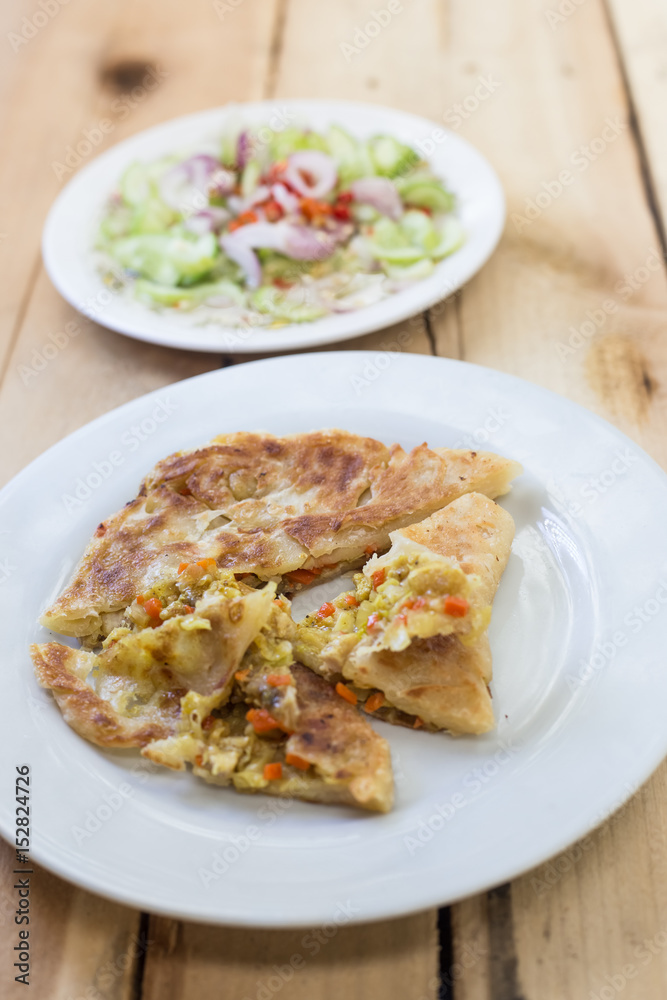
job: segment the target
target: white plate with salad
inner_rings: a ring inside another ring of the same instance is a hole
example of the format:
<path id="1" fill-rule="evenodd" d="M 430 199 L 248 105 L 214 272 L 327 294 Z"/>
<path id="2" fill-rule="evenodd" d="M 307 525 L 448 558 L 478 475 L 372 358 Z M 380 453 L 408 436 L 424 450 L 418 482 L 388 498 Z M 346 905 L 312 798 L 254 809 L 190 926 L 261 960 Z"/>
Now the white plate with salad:
<path id="1" fill-rule="evenodd" d="M 303 100 L 229 105 L 171 120 L 123 141 L 95 159 L 70 181 L 51 209 L 43 232 L 43 257 L 54 286 L 76 308 L 107 327 L 138 339 L 182 349 L 252 353 L 301 348 L 343 340 L 386 327 L 421 311 L 455 291 L 483 266 L 498 242 L 506 214 L 501 184 L 487 161 L 467 141 L 421 117 L 378 106 L 338 101 Z"/>

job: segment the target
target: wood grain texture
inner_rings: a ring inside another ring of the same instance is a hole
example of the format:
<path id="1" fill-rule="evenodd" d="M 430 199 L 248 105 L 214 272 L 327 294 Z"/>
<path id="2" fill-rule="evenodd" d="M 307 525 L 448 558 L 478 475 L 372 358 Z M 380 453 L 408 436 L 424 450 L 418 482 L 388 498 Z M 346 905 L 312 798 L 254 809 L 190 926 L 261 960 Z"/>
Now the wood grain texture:
<path id="1" fill-rule="evenodd" d="M 176 2 L 114 3 L 92 0 L 65 6 L 35 37 L 1 62 L 0 85 L 8 99 L 4 104 L 3 143 L 15 155 L 3 157 L 0 173 L 0 260 L 6 282 L 0 305 L 2 381 L 0 388 L 0 442 L 3 482 L 52 443 L 94 417 L 142 393 L 220 365 L 220 356 L 171 351 L 132 341 L 85 320 L 61 300 L 42 271 L 39 249 L 41 227 L 50 204 L 69 174 L 58 178 L 51 163 L 63 162 L 66 151 L 103 117 L 114 123 L 99 149 L 168 117 L 232 99 L 264 97 L 271 56 L 274 4 L 248 5 L 235 13 L 234 31 L 221 30 L 212 4 L 193 5 L 186 18 Z M 41 870 L 33 878 L 35 962 L 30 995 L 39 1000 L 137 1000 L 141 961 L 140 914 L 72 887 Z M 2 925 L 2 997 L 24 996 L 25 987 L 12 982 L 10 954 L 15 942 Z M 37 7 L 28 2 L 2 5 L 3 35 L 33 15 Z M 6 919 L 13 851 L 0 844 L 2 919 Z"/>
<path id="2" fill-rule="evenodd" d="M 448 59 L 441 61 L 443 85 L 450 95 L 437 118 L 475 93 L 475 81 L 483 77 L 498 82 L 495 92 L 459 121 L 459 131 L 485 151 L 499 171 L 508 196 L 508 222 L 498 253 L 446 308 L 433 310 L 432 323 L 438 350 L 520 375 L 572 398 L 614 422 L 662 463 L 667 465 L 665 386 L 667 379 L 667 289 L 659 233 L 650 208 L 628 101 L 604 7 L 594 1 L 574 7 L 570 16 L 550 24 L 544 7 L 502 2 L 492 8 L 476 2 L 455 6 L 448 21 Z M 616 989 L 626 998 L 660 998 L 667 991 L 667 953 L 654 944 L 667 922 L 667 884 L 662 850 L 667 817 L 664 805 L 667 771 L 664 764 L 642 792 L 593 836 L 511 885 L 453 907 L 455 1000 L 567 1000 Z M 562 170 L 571 172 L 568 184 L 558 182 Z"/>
<path id="3" fill-rule="evenodd" d="M 437 946 L 434 923 L 429 913 L 413 917 L 354 927 L 328 925 L 296 931 L 272 931 L 215 928 L 160 919 L 151 919 L 150 932 L 157 944 L 148 951 L 142 994 L 144 1000 L 180 1000 L 200 995 L 228 997 L 232 1000 L 268 1000 L 276 994 L 283 1000 L 338 1000 L 341 996 L 354 1000 L 366 1000 L 370 997 L 399 997 L 411 1000 L 436 1000 L 433 960 Z"/>
<path id="4" fill-rule="evenodd" d="M 19 943 L 18 930 L 13 920 L 17 905 L 17 893 L 13 887 L 22 876 L 14 873 L 14 851 L 2 840 L 0 847 L 0 994 L 4 1000 L 16 1000 L 27 995 L 45 1000 L 134 1000 L 133 991 L 138 965 L 147 945 L 146 935 L 140 927 L 140 913 L 77 889 L 37 866 L 29 865 L 31 897 L 30 948 L 33 955 L 29 988 L 13 980 L 20 973 L 12 967 L 17 958 L 14 949 Z"/>
<path id="5" fill-rule="evenodd" d="M 664 110 L 667 99 L 667 7 L 658 0 L 606 0 L 611 17 L 617 48 L 631 96 L 640 143 L 643 147 L 646 180 L 651 189 L 651 206 L 658 218 L 663 237 L 663 250 L 667 249 L 664 244 L 664 221 L 667 216 L 667 145 Z"/>
<path id="6" fill-rule="evenodd" d="M 99 149 L 165 118 L 231 100 L 309 96 L 363 99 L 414 111 L 461 132 L 494 162 L 507 192 L 510 218 L 497 254 L 465 289 L 423 316 L 385 331 L 326 349 L 405 350 L 467 359 L 517 374 L 567 395 L 613 421 L 666 465 L 667 288 L 660 240 L 667 188 L 663 119 L 665 14 L 656 0 L 587 0 L 562 19 L 547 16 L 558 7 L 515 0 L 406 0 L 377 35 L 357 44 L 378 5 L 366 0 L 245 0 L 237 4 L 145 0 L 141 3 L 70 0 L 34 37 L 0 61 L 3 137 L 13 155 L 0 163 L 0 262 L 7 286 L 0 302 L 0 438 L 4 481 L 44 448 L 95 416 L 139 394 L 219 365 L 222 357 L 168 351 L 130 341 L 78 316 L 58 298 L 40 267 L 39 235 L 49 205 L 66 179 L 52 166 L 103 117 L 114 125 Z M 621 811 L 585 840 L 514 883 L 451 907 L 452 959 L 442 971 L 442 986 L 454 1000 L 573 1000 L 622 994 L 624 1000 L 659 1000 L 667 994 L 667 772 L 664 765 Z M 314 953 L 313 932 L 229 930 L 151 917 L 144 961 L 139 914 L 71 887 L 40 870 L 32 882 L 38 961 L 31 994 L 37 1000 L 185 1000 L 201 994 L 244 1000 L 383 996 L 389 1000 L 435 1000 L 439 984 L 435 913 L 337 931 Z M 8 969 L 12 945 L 9 907 L 13 851 L 0 844 L 0 958 Z M 8 0 L 0 13 L 0 32 L 6 37 L 36 10 L 29 1 Z M 287 979 L 279 973 L 295 954 L 304 964 Z M 24 995 L 10 983 L 8 997 Z M 248 360 L 235 354 L 225 364 Z"/>

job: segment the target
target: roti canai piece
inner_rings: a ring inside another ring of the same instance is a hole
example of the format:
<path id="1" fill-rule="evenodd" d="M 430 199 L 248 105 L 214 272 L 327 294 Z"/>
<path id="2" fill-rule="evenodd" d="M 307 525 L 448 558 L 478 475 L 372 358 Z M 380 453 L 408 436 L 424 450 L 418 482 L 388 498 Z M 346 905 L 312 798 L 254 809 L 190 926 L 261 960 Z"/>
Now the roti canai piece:
<path id="1" fill-rule="evenodd" d="M 31 647 L 38 682 L 52 691 L 67 723 L 86 739 L 105 747 L 141 747 L 145 757 L 180 771 L 190 763 L 196 775 L 218 785 L 229 785 L 238 790 L 345 804 L 384 812 L 392 807 L 393 779 L 388 744 L 374 733 L 368 722 L 321 678 L 293 661 L 292 641 L 295 631 L 285 598 L 276 599 L 274 582 L 257 591 L 236 581 L 230 571 L 218 571 L 211 559 L 205 566 L 185 566 L 177 581 L 167 581 L 132 605 L 127 621 L 110 634 L 99 655 L 53 643 Z"/>
<path id="2" fill-rule="evenodd" d="M 483 495 L 468 494 L 421 522 L 392 534 L 392 547 L 382 558 L 374 557 L 355 578 L 356 590 L 327 603 L 298 626 L 297 657 L 330 680 L 348 680 L 368 711 L 389 721 L 460 733 L 483 733 L 493 728 L 494 720 L 488 684 L 491 678 L 491 656 L 487 633 L 493 599 L 509 556 L 515 527 L 511 515 Z"/>
<path id="3" fill-rule="evenodd" d="M 121 625 L 111 633 L 98 654 L 54 643 L 32 645 L 31 651 L 38 682 L 51 691 L 67 723 L 82 736 L 98 745 L 110 747 L 142 747 L 152 740 L 165 738 L 177 730 L 181 698 L 191 691 L 218 704 L 229 699 L 234 679 L 246 651 L 270 617 L 276 587 L 273 583 L 258 591 L 238 585 L 231 573 L 219 573 L 211 559 L 210 564 L 187 566 L 177 580 L 163 585 L 134 601 Z"/>
<path id="4" fill-rule="evenodd" d="M 176 574 L 179 565 L 213 557 L 219 566 L 250 577 L 253 581 L 279 580 L 286 591 L 362 562 L 369 552 L 386 550 L 391 532 L 428 516 L 467 492 L 478 491 L 494 497 L 505 493 L 521 467 L 515 462 L 490 453 L 417 447 L 410 452 L 337 429 L 279 438 L 263 433 L 236 433 L 219 437 L 206 447 L 174 455 L 159 463 L 143 482 L 139 496 L 99 525 L 65 591 L 40 619 L 46 627 L 66 635 L 79 637 L 89 646 L 111 633 L 137 596 Z"/>

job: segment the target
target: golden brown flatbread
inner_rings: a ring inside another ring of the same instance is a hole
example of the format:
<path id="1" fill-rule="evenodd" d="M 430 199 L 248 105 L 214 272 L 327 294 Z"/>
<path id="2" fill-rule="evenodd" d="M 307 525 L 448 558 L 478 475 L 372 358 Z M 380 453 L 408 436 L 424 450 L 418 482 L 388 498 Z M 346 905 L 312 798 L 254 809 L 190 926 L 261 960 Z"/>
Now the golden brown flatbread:
<path id="1" fill-rule="evenodd" d="M 335 429 L 278 438 L 268 434 L 239 433 L 221 436 L 202 449 L 177 454 L 159 463 L 145 479 L 138 497 L 99 525 L 65 591 L 40 619 L 43 625 L 57 632 L 86 639 L 88 645 L 109 634 L 134 599 L 168 577 L 175 577 L 180 563 L 193 563 L 207 556 L 238 574 L 253 574 L 260 580 L 287 578 L 289 588 L 317 574 L 360 563 L 368 552 L 387 548 L 390 532 L 421 519 L 465 493 L 480 491 L 494 497 L 506 492 L 521 466 L 491 453 L 418 447 L 407 453 L 396 444 L 390 448 L 374 440 Z"/>
<path id="2" fill-rule="evenodd" d="M 280 711 L 253 708 L 253 700 L 233 701 L 217 711 L 209 729 L 185 716 L 177 734 L 149 744 L 141 752 L 153 762 L 178 770 L 190 763 L 194 774 L 210 783 L 231 787 L 240 792 L 261 793 L 322 803 L 356 806 L 374 811 L 387 812 L 393 804 L 393 777 L 389 747 L 355 708 L 338 695 L 327 682 L 302 665 L 293 662 L 289 672 L 291 679 L 289 690 L 293 697 L 288 724 Z M 254 730 L 253 711 L 262 713 L 258 720 L 262 725 L 277 722 L 263 737 Z"/>
<path id="3" fill-rule="evenodd" d="M 286 599 L 276 599 L 274 582 L 257 591 L 234 580 L 233 574 L 210 565 L 185 567 L 177 581 L 164 581 L 130 608 L 127 618 L 113 631 L 98 654 L 51 643 L 31 647 L 39 684 L 51 690 L 68 724 L 88 740 L 104 747 L 139 747 L 150 760 L 181 771 L 190 763 L 197 777 L 244 792 L 257 792 L 384 811 L 392 805 L 393 781 L 389 748 L 363 717 L 322 679 L 294 661 L 292 643 L 295 631 Z M 156 611 L 158 599 L 160 619 L 144 610 Z"/>
<path id="4" fill-rule="evenodd" d="M 406 721 L 392 716 L 391 708 L 430 727 L 458 732 L 482 733 L 493 727 L 493 714 L 487 685 L 491 678 L 491 659 L 487 633 L 492 601 L 509 557 L 514 530 L 512 517 L 482 494 L 468 494 L 420 523 L 392 533 L 392 548 L 381 558 L 374 557 L 357 577 L 357 589 L 325 605 L 297 627 L 297 657 L 330 680 L 347 679 L 358 694 L 381 693 L 370 703 L 379 706 L 374 710 L 389 721 Z"/>
<path id="5" fill-rule="evenodd" d="M 222 703 L 228 699 L 244 654 L 271 616 L 276 585 L 270 583 L 262 592 L 239 587 L 231 575 L 214 571 L 200 575 L 196 566 L 182 575 L 177 585 L 169 583 L 174 600 L 167 602 L 165 588 L 161 589 L 165 599 L 163 613 L 172 616 L 163 620 L 146 618 L 146 628 L 130 617 L 108 638 L 105 648 L 97 654 L 51 642 L 30 647 L 39 684 L 51 691 L 68 724 L 87 739 L 102 746 L 138 747 L 175 733 L 180 714 L 180 700 L 189 691 Z M 142 605 L 136 605 L 130 610 L 141 623 Z M 195 607 L 182 603 L 183 594 Z"/>

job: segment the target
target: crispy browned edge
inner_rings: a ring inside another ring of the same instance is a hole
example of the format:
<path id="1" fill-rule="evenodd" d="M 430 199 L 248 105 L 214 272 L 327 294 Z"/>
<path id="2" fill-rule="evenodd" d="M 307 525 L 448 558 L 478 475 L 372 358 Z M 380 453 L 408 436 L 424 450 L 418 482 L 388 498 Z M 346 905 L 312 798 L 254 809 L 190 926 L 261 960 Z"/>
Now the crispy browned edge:
<path id="1" fill-rule="evenodd" d="M 65 720 L 77 733 L 94 744 L 105 747 L 141 747 L 154 740 L 161 739 L 173 734 L 177 720 L 178 701 L 174 705 L 171 712 L 165 711 L 160 719 L 156 710 L 154 719 L 128 720 L 119 715 L 110 703 L 100 698 L 73 670 L 74 661 L 94 656 L 57 643 L 40 644 L 33 644 L 30 649 L 36 675 L 41 687 L 51 690 Z"/>

